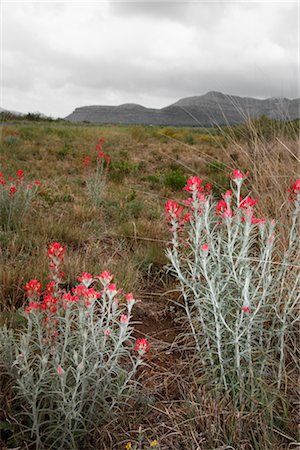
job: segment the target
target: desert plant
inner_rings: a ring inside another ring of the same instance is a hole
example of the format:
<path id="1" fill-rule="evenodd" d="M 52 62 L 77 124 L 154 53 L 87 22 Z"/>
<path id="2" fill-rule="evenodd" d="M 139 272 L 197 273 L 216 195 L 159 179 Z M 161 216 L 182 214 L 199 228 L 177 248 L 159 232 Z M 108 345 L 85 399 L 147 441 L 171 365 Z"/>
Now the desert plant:
<path id="1" fill-rule="evenodd" d="M 100 206 L 102 202 L 106 186 L 106 181 L 108 169 L 110 161 L 110 156 L 106 155 L 103 151 L 104 145 L 104 138 L 100 137 L 96 147 L 97 154 L 96 155 L 96 167 L 92 167 L 92 158 L 89 156 L 86 157 L 84 161 L 84 165 L 86 173 L 86 185 L 89 201 L 95 206 Z"/>
<path id="2" fill-rule="evenodd" d="M 40 184 L 39 180 L 31 183 L 25 182 L 25 175 L 23 170 L 19 169 L 16 173 L 15 179 L 10 176 L 9 181 L 5 180 L 4 174 L 0 171 L 0 226 L 5 230 L 9 230 L 14 229 L 21 225 L 26 215 L 29 211 L 31 203 L 37 192 L 38 187 Z"/>
<path id="3" fill-rule="evenodd" d="M 186 176 L 181 172 L 183 171 L 179 168 L 175 168 L 177 169 L 170 169 L 164 176 L 164 185 L 174 190 L 182 189 L 184 187 L 186 180 Z"/>
<path id="4" fill-rule="evenodd" d="M 15 414 L 14 421 L 20 427 L 22 437 L 28 442 L 34 442 L 37 449 L 78 448 L 82 445 L 89 431 L 101 425 L 109 418 L 116 418 L 120 405 L 128 403 L 134 396 L 137 388 L 134 378 L 137 368 L 142 362 L 142 357 L 150 346 L 145 339 L 137 340 L 134 347 L 137 357 L 132 354 L 132 340 L 131 311 L 136 301 L 131 293 L 126 296 L 126 303 L 120 304 L 120 290 L 111 281 L 113 277 L 106 271 L 95 277 L 85 272 L 78 277 L 79 284 L 70 291 L 62 288 L 62 279 L 61 264 L 64 258 L 65 247 L 55 241 L 48 248 L 49 267 L 51 280 L 43 293 L 41 283 L 34 279 L 28 282 L 25 287 L 29 303 L 26 309 L 27 327 L 15 336 L 10 330 L 3 328 L 0 332 L 2 360 L 7 362 L 7 370 L 15 381 L 18 401 L 22 401 L 22 410 Z M 100 283 L 100 290 L 95 289 L 95 283 Z"/>
<path id="5" fill-rule="evenodd" d="M 197 355 L 208 377 L 211 386 L 222 394 L 227 393 L 241 405 L 263 401 L 267 391 L 278 392 L 284 376 L 288 342 L 298 317 L 296 306 L 299 299 L 299 271 L 296 263 L 298 235 L 297 221 L 300 209 L 300 179 L 290 189 L 292 206 L 289 246 L 282 256 L 276 251 L 275 222 L 257 218 L 255 208 L 257 201 L 249 196 L 241 196 L 242 185 L 247 175 L 236 169 L 231 176 L 233 190 L 228 190 L 218 203 L 206 192 L 199 177 L 191 177 L 184 188 L 191 195 L 185 203 L 189 211 L 184 215 L 184 207 L 170 199 L 165 206 L 172 233 L 172 246 L 166 251 L 171 264 L 170 269 L 178 279 Z"/>

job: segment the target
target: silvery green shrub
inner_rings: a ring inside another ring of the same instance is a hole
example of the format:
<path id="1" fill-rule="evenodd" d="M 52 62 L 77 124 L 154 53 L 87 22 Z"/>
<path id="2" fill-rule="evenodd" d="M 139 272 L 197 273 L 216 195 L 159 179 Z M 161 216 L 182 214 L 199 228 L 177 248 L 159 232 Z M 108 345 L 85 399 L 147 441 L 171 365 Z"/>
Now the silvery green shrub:
<path id="1" fill-rule="evenodd" d="M 108 271 L 97 277 L 85 272 L 78 278 L 79 284 L 70 291 L 62 289 L 62 279 L 61 264 L 64 258 L 65 247 L 55 241 L 48 248 L 49 267 L 51 280 L 43 292 L 41 283 L 37 280 L 30 280 L 25 287 L 29 302 L 25 312 L 27 323 L 26 328 L 16 333 L 3 327 L 0 333 L 1 358 L 15 383 L 16 401 L 22 404 L 22 409 L 17 412 L 13 419 L 19 426 L 22 439 L 29 443 L 34 443 L 36 449 L 53 449 L 82 448 L 89 432 L 111 419 L 117 418 L 121 407 L 136 396 L 137 386 L 134 378 L 137 368 L 142 362 L 142 357 L 149 348 L 148 342 L 144 339 L 137 340 L 133 352 L 131 314 L 135 301 L 132 294 L 126 294 L 122 303 L 121 292 L 111 281 L 112 277 Z"/>
<path id="2" fill-rule="evenodd" d="M 87 156 L 84 161 L 84 163 L 86 174 L 86 181 L 87 195 L 89 200 L 93 206 L 100 206 L 102 202 L 106 186 L 106 182 L 108 169 L 110 161 L 110 156 L 103 152 L 104 142 L 105 142 L 103 137 L 100 137 L 96 146 L 96 163 L 94 167 L 92 166 L 91 157 Z"/>
<path id="3" fill-rule="evenodd" d="M 278 393 L 285 375 L 285 360 L 289 341 L 298 319 L 299 283 L 299 264 L 297 258 L 299 239 L 300 180 L 296 181 L 290 190 L 291 207 L 289 241 L 285 254 L 280 254 L 277 247 L 276 225 L 273 221 L 257 217 L 257 201 L 249 195 L 241 196 L 242 185 L 247 175 L 236 169 L 231 176 L 233 188 L 226 192 L 220 201 L 213 200 L 210 184 L 204 187 L 199 177 L 190 177 L 184 189 L 190 194 L 181 207 L 177 202 L 169 200 L 165 207 L 172 237 L 171 246 L 166 250 L 170 264 L 170 270 L 178 280 L 186 314 L 194 341 L 198 364 L 195 370 L 201 368 L 208 378 L 210 385 L 220 393 L 229 393 L 232 398 L 239 398 L 241 405 L 247 397 L 256 402 L 267 387 Z"/>
<path id="4" fill-rule="evenodd" d="M 23 220 L 30 210 L 31 204 L 37 192 L 38 187 L 41 183 L 38 181 L 30 182 L 26 182 L 24 171 L 20 168 L 16 173 L 15 178 L 11 177 L 7 179 L 1 171 L 0 174 L 0 228 L 7 230 L 15 229 L 23 223 Z"/>

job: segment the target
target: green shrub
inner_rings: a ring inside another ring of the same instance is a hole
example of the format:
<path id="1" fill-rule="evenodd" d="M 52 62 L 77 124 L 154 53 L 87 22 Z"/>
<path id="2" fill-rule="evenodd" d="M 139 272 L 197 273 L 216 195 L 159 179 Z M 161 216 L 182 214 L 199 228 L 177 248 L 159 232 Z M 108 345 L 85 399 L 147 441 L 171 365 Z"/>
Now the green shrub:
<path id="1" fill-rule="evenodd" d="M 109 176 L 112 181 L 118 182 L 122 182 L 127 175 L 133 174 L 137 172 L 139 167 L 138 164 L 125 160 L 115 160 L 111 162 Z"/>
<path id="2" fill-rule="evenodd" d="M 165 186 L 170 188 L 173 190 L 178 190 L 182 189 L 185 185 L 186 181 L 186 177 L 181 170 L 177 168 L 178 169 L 172 169 L 167 172 L 164 177 L 164 184 Z"/>

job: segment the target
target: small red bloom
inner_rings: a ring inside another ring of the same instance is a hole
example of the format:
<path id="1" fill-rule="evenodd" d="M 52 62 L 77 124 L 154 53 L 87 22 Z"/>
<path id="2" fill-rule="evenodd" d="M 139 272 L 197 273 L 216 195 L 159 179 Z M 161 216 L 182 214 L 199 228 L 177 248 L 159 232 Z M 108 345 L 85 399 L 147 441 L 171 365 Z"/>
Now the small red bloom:
<path id="1" fill-rule="evenodd" d="M 103 271 L 99 277 L 95 277 L 98 278 L 103 281 L 109 283 L 113 278 L 113 277 L 110 273 L 109 271 Z"/>
<path id="2" fill-rule="evenodd" d="M 122 314 L 120 320 L 121 325 L 125 326 L 126 325 L 129 323 L 129 317 L 126 315 Z"/>
<path id="3" fill-rule="evenodd" d="M 17 179 L 21 181 L 22 180 L 24 179 L 24 171 L 21 169 L 19 169 L 16 173 L 16 175 Z"/>
<path id="4" fill-rule="evenodd" d="M 246 208 L 251 207 L 251 208 L 256 205 L 257 201 L 257 199 L 253 199 L 249 196 L 243 199 L 242 197 L 241 199 L 239 207 L 242 208 Z"/>
<path id="5" fill-rule="evenodd" d="M 150 347 L 149 342 L 144 338 L 142 338 L 137 340 L 135 345 L 134 350 L 138 352 L 140 356 L 142 356 L 149 351 Z"/>
<path id="6" fill-rule="evenodd" d="M 231 199 L 232 195 L 232 190 L 227 190 L 225 194 L 223 194 L 223 198 L 226 199 Z"/>
<path id="7" fill-rule="evenodd" d="M 134 305 L 132 304 L 136 303 L 136 301 L 132 293 L 130 293 L 126 295 L 126 298 L 128 305 Z"/>
<path id="8" fill-rule="evenodd" d="M 58 242 L 52 242 L 48 247 L 48 257 L 51 258 L 53 257 L 59 259 L 63 260 L 64 258 L 64 252 L 66 251 L 66 247 L 64 247 Z"/>
<path id="9" fill-rule="evenodd" d="M 63 377 L 65 372 L 63 368 L 60 366 L 58 366 L 57 369 L 57 374 L 61 377 Z"/>
<path id="10" fill-rule="evenodd" d="M 199 191 L 203 190 L 204 188 L 205 187 L 201 186 L 202 182 L 202 179 L 201 179 L 196 176 L 192 176 L 194 177 L 190 177 L 187 181 L 187 185 L 182 189 L 188 191 L 188 192 Z"/>
<path id="11" fill-rule="evenodd" d="M 88 155 L 84 160 L 84 165 L 86 169 L 89 165 L 90 161 L 90 157 Z"/>
<path id="12" fill-rule="evenodd" d="M 212 187 L 213 187 L 211 183 L 207 183 L 206 186 L 206 191 L 209 195 L 212 191 Z"/>
<path id="13" fill-rule="evenodd" d="M 35 302 L 30 302 L 29 305 L 29 311 L 26 312 L 29 312 L 33 310 L 38 310 L 39 307 L 39 303 Z"/>
<path id="14" fill-rule="evenodd" d="M 14 186 L 11 186 L 9 191 L 11 196 L 14 196 L 16 194 L 17 190 L 18 189 Z"/>
<path id="15" fill-rule="evenodd" d="M 179 207 L 178 203 L 174 201 L 170 200 L 168 200 L 165 206 L 165 210 L 166 212 L 170 217 L 170 219 L 179 218 L 183 209 L 183 207 Z"/>
<path id="16" fill-rule="evenodd" d="M 289 199 L 290 201 L 294 201 L 297 200 L 297 196 L 300 192 L 300 179 L 299 179 L 292 183 L 291 184 L 291 188 L 288 189 L 288 193 L 289 191 L 292 195 L 293 194 Z"/>
<path id="17" fill-rule="evenodd" d="M 86 272 L 82 272 L 82 275 L 77 277 L 77 280 L 84 284 L 88 288 L 93 281 L 93 278 L 91 274 Z"/>
<path id="18" fill-rule="evenodd" d="M 216 215 L 220 215 L 220 214 L 224 213 L 224 211 L 228 208 L 227 204 L 225 200 L 221 199 L 221 201 L 220 199 L 215 207 L 216 213 Z"/>
<path id="19" fill-rule="evenodd" d="M 246 305 L 245 304 L 242 308 L 243 312 L 250 314 L 251 312 L 250 307 Z"/>
<path id="20" fill-rule="evenodd" d="M 29 296 L 35 295 L 40 295 L 40 293 L 42 286 L 40 282 L 38 280 L 32 279 L 25 285 L 26 295 Z"/>
<path id="21" fill-rule="evenodd" d="M 201 250 L 202 249 L 204 253 L 207 253 L 209 249 L 209 244 L 205 244 L 201 246 Z"/>
<path id="22" fill-rule="evenodd" d="M 109 284 L 107 290 L 108 288 L 108 291 L 112 292 L 116 292 L 117 290 L 116 284 Z"/>
<path id="23" fill-rule="evenodd" d="M 245 174 L 241 171 L 237 169 L 236 168 L 230 176 L 233 181 L 239 181 L 243 180 L 248 177 L 249 173 L 247 171 Z"/>

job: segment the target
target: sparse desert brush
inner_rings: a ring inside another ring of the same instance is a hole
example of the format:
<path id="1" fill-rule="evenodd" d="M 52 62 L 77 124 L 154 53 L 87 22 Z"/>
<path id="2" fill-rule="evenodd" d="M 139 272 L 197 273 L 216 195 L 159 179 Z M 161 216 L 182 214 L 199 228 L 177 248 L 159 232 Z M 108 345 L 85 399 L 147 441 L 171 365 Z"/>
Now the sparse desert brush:
<path id="1" fill-rule="evenodd" d="M 87 447 L 87 439 L 88 433 L 104 424 L 107 420 L 115 419 L 126 404 L 129 409 L 131 400 L 135 398 L 137 390 L 135 378 L 136 370 L 143 362 L 143 357 L 150 347 L 146 339 L 138 339 L 133 346 L 132 309 L 136 301 L 132 293 L 125 295 L 112 282 L 112 275 L 106 271 L 95 277 L 85 271 L 78 278 L 79 284 L 70 291 L 63 288 L 61 265 L 64 259 L 66 247 L 55 241 L 48 248 L 50 280 L 45 289 L 38 280 L 32 279 L 25 286 L 28 302 L 25 312 L 28 325 L 17 334 L 3 326 L 0 330 L 1 370 L 10 375 L 14 383 L 13 389 L 15 396 L 12 400 L 13 404 L 22 402 L 22 409 L 16 412 L 13 419 L 15 431 L 14 442 L 24 442 L 34 444 L 36 449 L 78 448 Z"/>
<path id="2" fill-rule="evenodd" d="M 186 177 L 183 173 L 181 168 L 174 168 L 176 169 L 171 169 L 165 173 L 164 178 L 164 185 L 167 187 L 171 188 L 172 190 L 176 190 L 180 189 L 181 190 L 184 186 L 186 181 Z"/>
<path id="3" fill-rule="evenodd" d="M 5 230 L 11 230 L 21 226 L 26 215 L 29 211 L 33 200 L 37 192 L 38 186 L 40 185 L 40 181 L 29 182 L 25 181 L 25 175 L 23 170 L 19 169 L 16 173 L 15 179 L 11 177 L 5 179 L 4 173 L 0 172 L 0 227 Z"/>
<path id="4" fill-rule="evenodd" d="M 205 372 L 208 385 L 219 395 L 229 395 L 237 405 L 252 408 L 259 403 L 267 407 L 271 398 L 280 396 L 280 388 L 286 381 L 285 367 L 287 355 L 294 352 L 289 345 L 295 331 L 295 325 L 299 319 L 300 272 L 297 261 L 299 240 L 300 180 L 293 183 L 290 189 L 290 222 L 289 245 L 284 253 L 278 252 L 276 226 L 275 221 L 257 216 L 257 200 L 251 197 L 249 193 L 242 194 L 242 186 L 247 175 L 236 169 L 231 175 L 232 189 L 223 194 L 223 198 L 217 202 L 212 198 L 210 189 L 205 188 L 198 177 L 190 177 L 185 188 L 190 197 L 183 202 L 186 209 L 170 199 L 165 206 L 172 236 L 172 246 L 166 251 L 171 264 L 170 269 L 178 280 L 198 360 L 194 372 Z"/>

